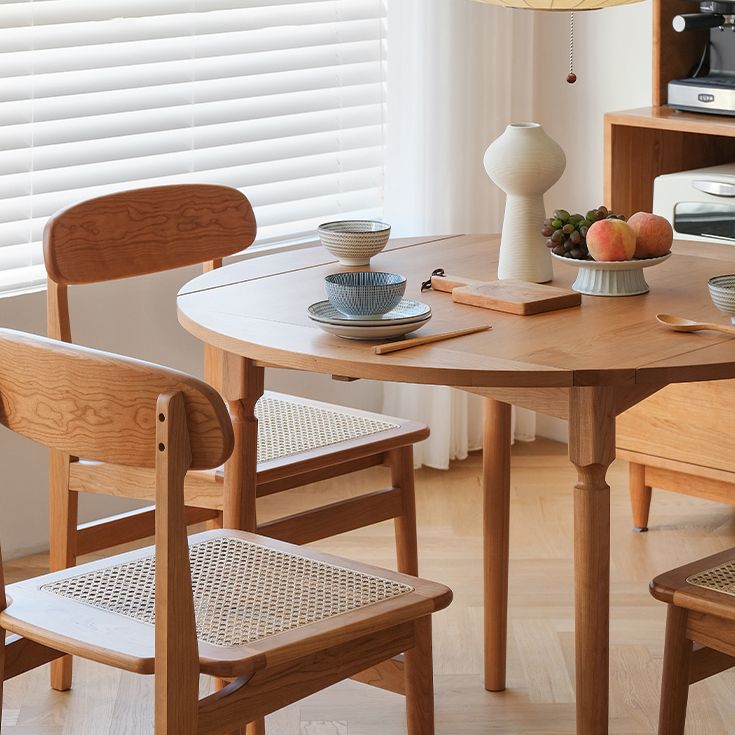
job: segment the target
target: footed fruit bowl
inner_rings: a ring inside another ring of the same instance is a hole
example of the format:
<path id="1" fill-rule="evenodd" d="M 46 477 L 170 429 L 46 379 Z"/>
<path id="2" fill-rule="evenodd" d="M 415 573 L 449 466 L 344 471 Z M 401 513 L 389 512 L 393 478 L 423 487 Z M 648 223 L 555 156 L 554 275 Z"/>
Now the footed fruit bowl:
<path id="1" fill-rule="evenodd" d="M 645 279 L 643 270 L 662 263 L 672 256 L 670 252 L 662 256 L 621 261 L 611 261 L 579 260 L 551 253 L 553 259 L 578 269 L 578 275 L 571 289 L 583 294 L 595 296 L 630 296 L 648 293 L 650 289 Z"/>

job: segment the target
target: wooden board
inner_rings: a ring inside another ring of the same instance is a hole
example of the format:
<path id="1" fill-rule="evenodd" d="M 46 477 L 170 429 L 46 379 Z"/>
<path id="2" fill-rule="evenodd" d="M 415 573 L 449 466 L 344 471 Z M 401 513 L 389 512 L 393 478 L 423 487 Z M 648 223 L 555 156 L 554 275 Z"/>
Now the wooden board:
<path id="1" fill-rule="evenodd" d="M 452 293 L 454 302 L 518 315 L 530 315 L 581 305 L 581 294 L 568 289 L 534 283 L 513 279 L 486 281 L 471 279 L 465 277 L 445 274 L 441 276 L 433 275 L 431 281 L 432 290 Z"/>
<path id="2" fill-rule="evenodd" d="M 581 304 L 581 294 L 567 289 L 515 280 L 503 280 L 455 288 L 451 293 L 455 302 L 498 311 L 525 316 L 578 306 Z"/>

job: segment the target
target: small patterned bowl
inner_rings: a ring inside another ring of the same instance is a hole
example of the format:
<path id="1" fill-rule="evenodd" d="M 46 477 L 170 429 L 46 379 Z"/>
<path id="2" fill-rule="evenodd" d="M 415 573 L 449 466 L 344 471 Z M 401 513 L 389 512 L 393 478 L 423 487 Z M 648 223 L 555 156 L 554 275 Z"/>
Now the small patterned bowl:
<path id="1" fill-rule="evenodd" d="M 720 275 L 709 279 L 708 284 L 712 300 L 717 309 L 730 315 L 732 323 L 735 324 L 735 274 L 729 275 Z"/>
<path id="2" fill-rule="evenodd" d="M 404 296 L 406 285 L 406 277 L 397 274 L 369 271 L 355 271 L 328 275 L 325 279 L 325 292 L 330 303 L 343 314 L 355 317 L 371 317 L 384 314 L 395 308 Z"/>
<path id="3" fill-rule="evenodd" d="M 333 255 L 337 257 L 342 265 L 353 266 L 368 265 L 371 257 L 382 251 L 388 242 L 391 230 L 391 226 L 383 222 L 362 220 L 350 220 L 326 223 L 319 226 L 318 231 L 322 245 Z"/>

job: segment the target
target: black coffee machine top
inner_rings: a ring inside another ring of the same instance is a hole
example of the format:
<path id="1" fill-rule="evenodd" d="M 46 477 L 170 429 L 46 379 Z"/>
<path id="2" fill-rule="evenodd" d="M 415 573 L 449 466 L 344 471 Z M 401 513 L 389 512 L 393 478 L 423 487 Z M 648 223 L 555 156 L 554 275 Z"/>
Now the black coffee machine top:
<path id="1" fill-rule="evenodd" d="M 709 29 L 709 37 L 698 63 L 687 78 L 668 82 L 668 105 L 675 109 L 729 115 L 735 115 L 735 0 L 708 0 L 699 4 L 700 12 L 677 15 L 673 20 L 674 30 L 681 32 Z"/>

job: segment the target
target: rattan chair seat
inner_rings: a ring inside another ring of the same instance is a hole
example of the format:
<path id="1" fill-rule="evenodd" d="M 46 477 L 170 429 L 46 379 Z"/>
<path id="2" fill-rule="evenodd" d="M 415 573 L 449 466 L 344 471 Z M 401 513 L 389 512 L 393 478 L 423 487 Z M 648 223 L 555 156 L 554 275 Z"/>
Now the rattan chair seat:
<path id="1" fill-rule="evenodd" d="M 334 641 L 344 641 L 433 612 L 449 603 L 451 592 L 441 585 L 331 556 L 261 536 L 228 529 L 220 529 L 189 536 L 193 595 L 202 674 L 227 677 L 240 676 L 261 667 L 272 651 L 281 663 L 304 654 L 306 640 L 327 648 Z M 151 546 L 13 584 L 6 587 L 11 604 L 0 616 L 0 625 L 6 630 L 41 642 L 52 641 L 54 648 L 142 674 L 155 673 L 155 557 Z"/>
<path id="2" fill-rule="evenodd" d="M 694 586 L 733 596 L 735 597 L 735 560 L 732 560 L 690 576 L 685 580 L 690 584 Z"/>
<path id="3" fill-rule="evenodd" d="M 280 633 L 295 629 L 413 591 L 411 587 L 390 580 L 285 552 L 233 537 L 218 537 L 190 545 L 190 558 L 198 638 L 212 645 L 229 647 L 244 645 Z M 150 554 L 120 565 L 112 559 L 109 566 L 42 586 L 43 591 L 152 625 L 155 621 L 155 557 Z"/>
<path id="4" fill-rule="evenodd" d="M 259 464 L 346 442 L 399 428 L 400 424 L 392 422 L 380 416 L 296 397 L 268 392 L 256 404 L 256 415 L 259 421 L 258 432 L 258 460 Z"/>

